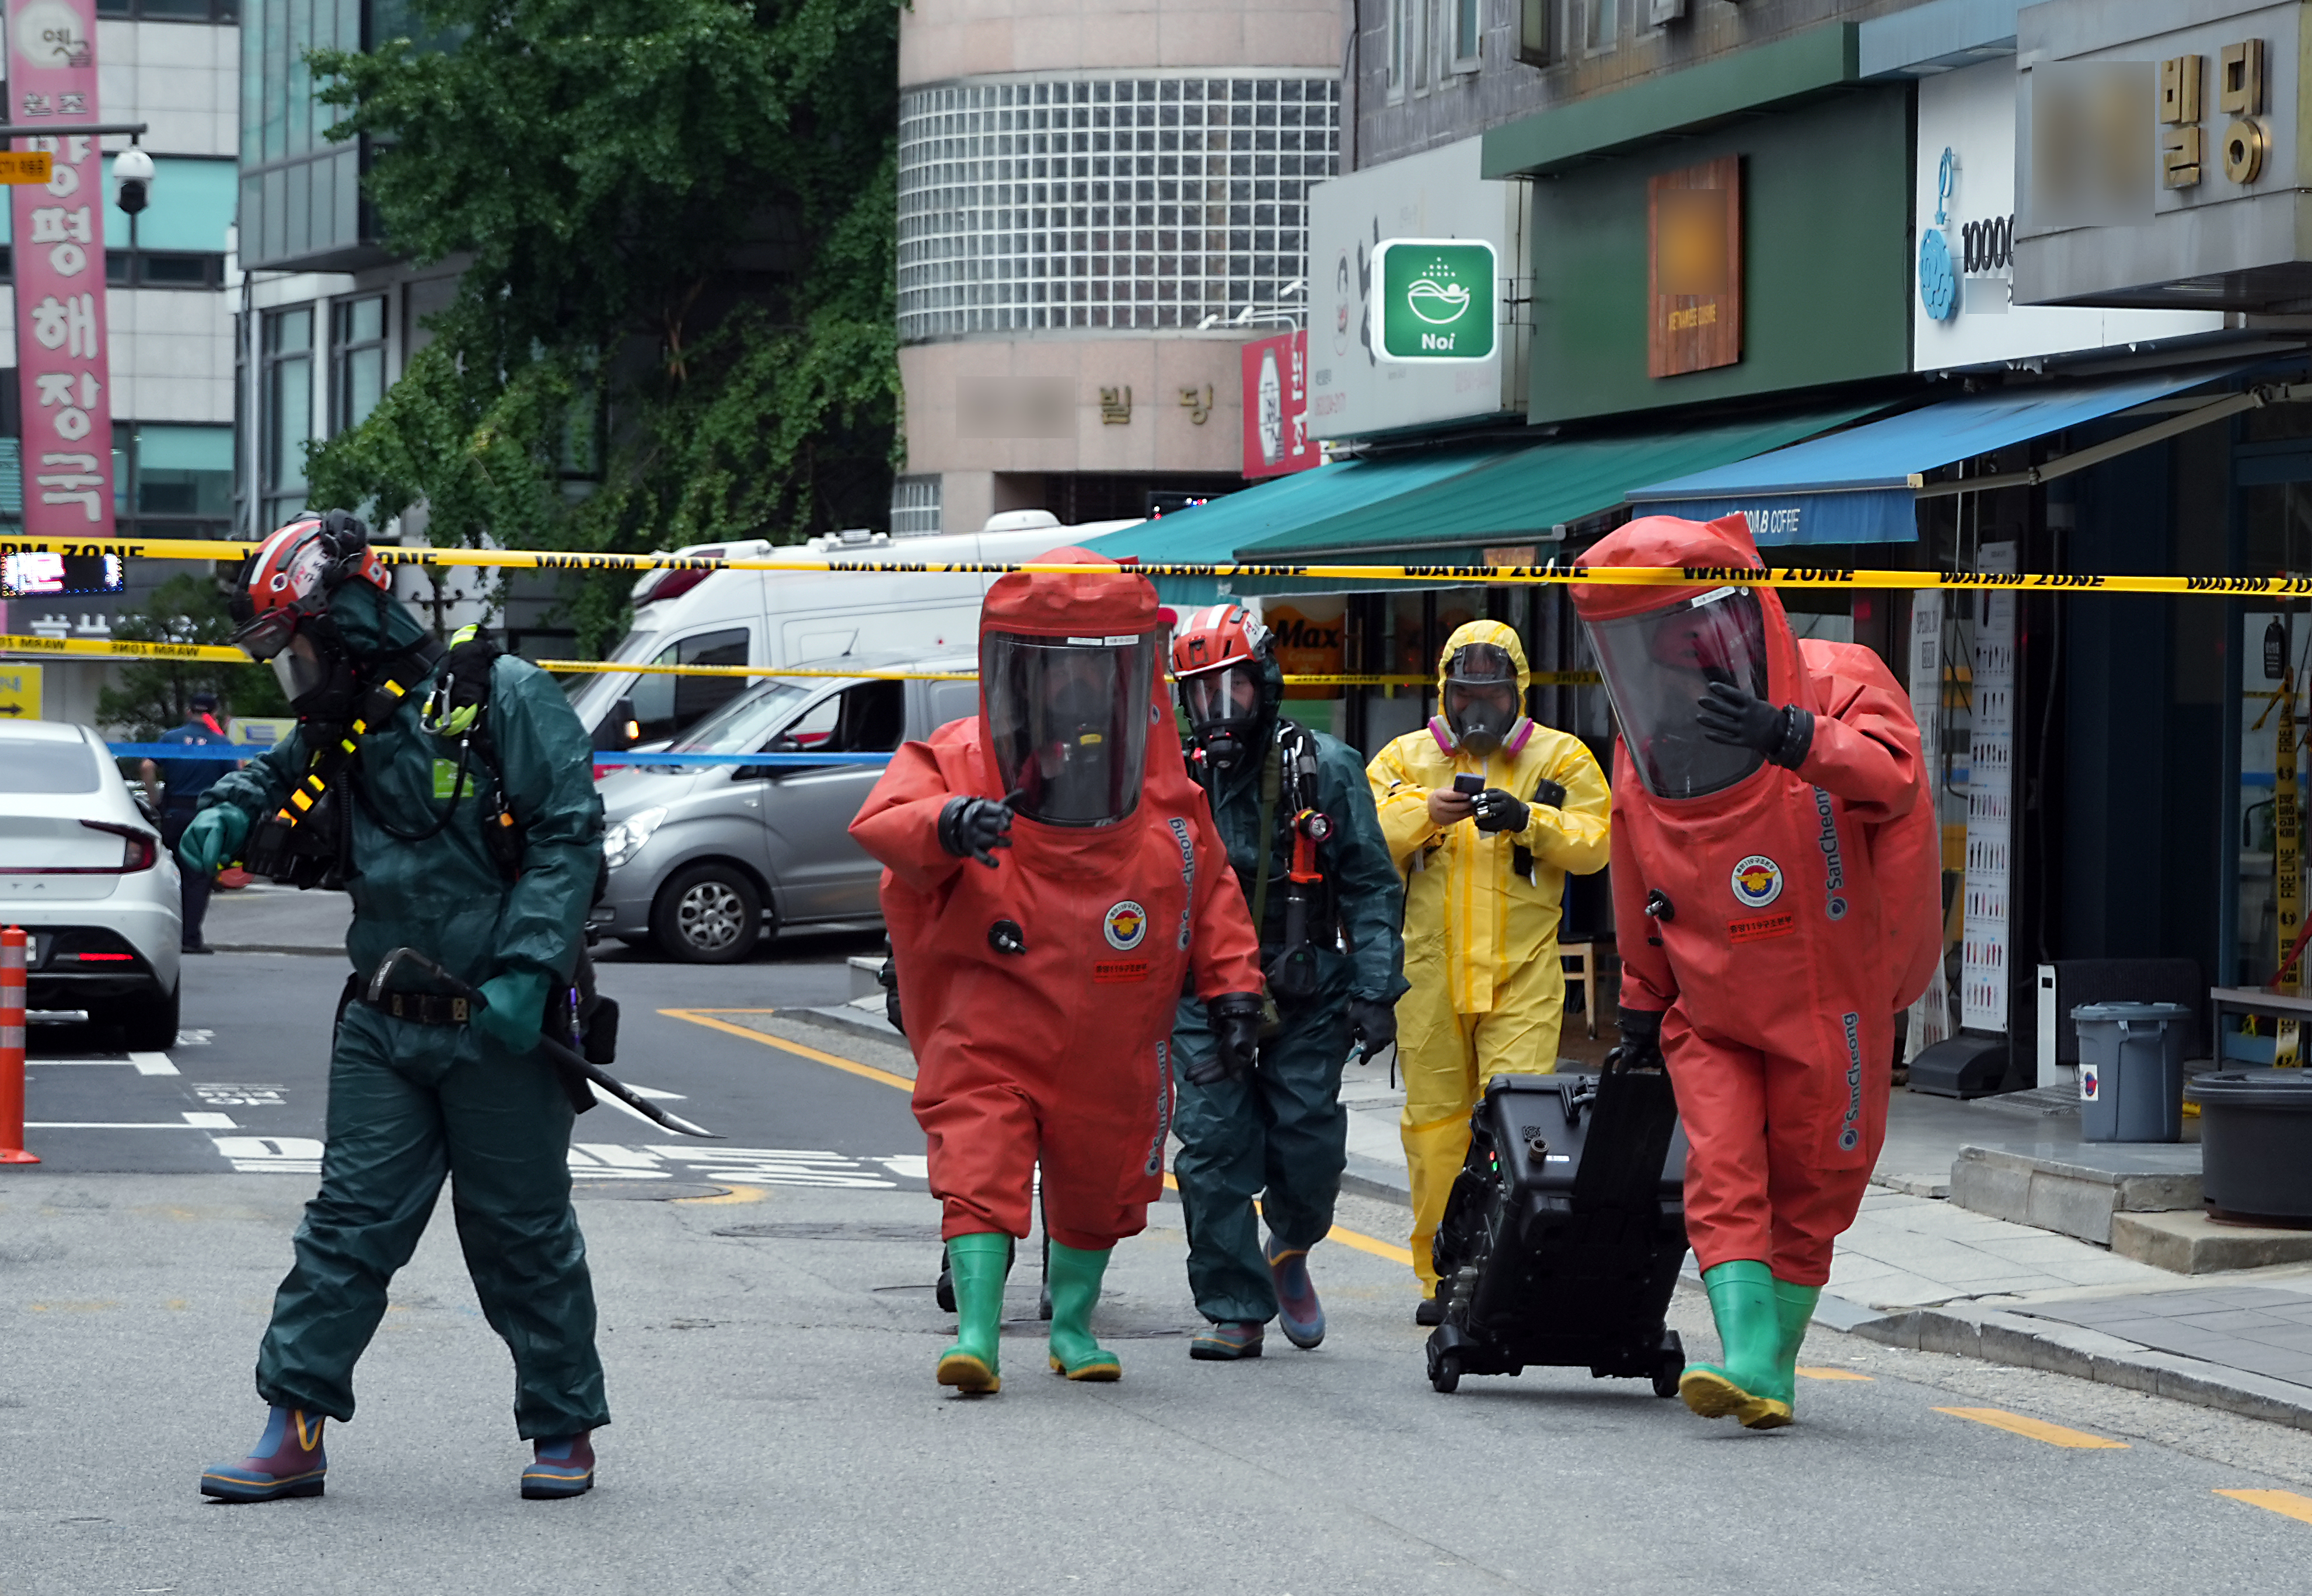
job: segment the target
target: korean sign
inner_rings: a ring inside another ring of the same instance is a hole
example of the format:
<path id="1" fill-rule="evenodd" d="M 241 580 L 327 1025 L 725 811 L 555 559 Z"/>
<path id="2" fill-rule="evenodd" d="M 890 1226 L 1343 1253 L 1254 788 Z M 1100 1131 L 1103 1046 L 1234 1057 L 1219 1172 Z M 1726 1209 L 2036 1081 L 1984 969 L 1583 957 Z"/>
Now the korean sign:
<path id="1" fill-rule="evenodd" d="M 1741 359 L 1742 321 L 1740 163 L 1738 156 L 1726 157 L 1648 179 L 1649 276 L 1648 375 L 1658 378 L 1732 364 Z"/>
<path id="2" fill-rule="evenodd" d="M 103 171 L 97 140 L 91 136 L 66 134 L 38 141 L 54 158 L 48 182 L 11 189 L 20 401 L 22 417 L 25 532 L 36 536 L 109 536 L 114 530 L 104 257 L 102 239 Z M 7 9 L 9 61 L 6 77 L 9 119 L 20 124 L 94 122 L 99 116 L 93 0 L 10 0 Z"/>
<path id="3" fill-rule="evenodd" d="M 1309 431 L 1308 336 L 1303 331 L 1249 342 L 1242 347 L 1243 476 L 1252 479 L 1306 469 L 1321 462 L 1320 451 Z"/>
<path id="4" fill-rule="evenodd" d="M 1374 299 L 1375 353 L 1384 361 L 1479 361 L 1493 355 L 1499 303 L 1495 250 L 1489 241 L 1383 240 L 1374 250 L 1373 274 L 1379 286 Z"/>

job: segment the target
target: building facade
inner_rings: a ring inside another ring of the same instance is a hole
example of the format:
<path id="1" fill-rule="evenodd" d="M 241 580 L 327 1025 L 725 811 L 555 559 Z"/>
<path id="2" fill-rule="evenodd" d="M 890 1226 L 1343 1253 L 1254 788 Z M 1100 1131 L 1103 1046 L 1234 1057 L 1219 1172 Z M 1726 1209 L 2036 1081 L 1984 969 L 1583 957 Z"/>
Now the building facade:
<path id="1" fill-rule="evenodd" d="M 1344 32 L 1338 0 L 1219 6 L 1180 0 L 1058 4 L 922 0 L 901 14 L 898 295 L 907 464 L 894 495 L 894 531 L 972 531 L 998 511 L 1045 507 L 1066 522 L 1145 515 L 1242 486 L 1239 347 L 1246 330 L 1299 325 L 1306 301 L 1307 189 L 1335 171 Z"/>
<path id="2" fill-rule="evenodd" d="M 241 39 L 236 0 L 99 0 L 96 37 L 101 119 L 149 125 L 139 143 L 157 169 L 148 208 L 133 220 L 112 203 L 109 155 L 101 205 L 105 250 L 116 520 L 123 537 L 222 537 L 233 526 L 235 408 L 233 308 L 243 285 L 233 269 L 234 174 L 239 139 Z M 77 584 L 29 574 L 1 599 L 6 630 L 55 637 L 109 636 L 113 618 L 181 567 L 131 561 L 121 585 Z M 0 528 L 22 528 L 23 502 L 17 384 L 13 370 L 0 383 Z M 48 662 L 50 716 L 92 719 L 103 670 Z M 0 295 L 0 356 L 16 365 L 14 295 Z M 0 205 L 0 240 L 13 247 L 7 207 Z M 127 136 L 103 139 L 106 152 L 127 147 Z"/>

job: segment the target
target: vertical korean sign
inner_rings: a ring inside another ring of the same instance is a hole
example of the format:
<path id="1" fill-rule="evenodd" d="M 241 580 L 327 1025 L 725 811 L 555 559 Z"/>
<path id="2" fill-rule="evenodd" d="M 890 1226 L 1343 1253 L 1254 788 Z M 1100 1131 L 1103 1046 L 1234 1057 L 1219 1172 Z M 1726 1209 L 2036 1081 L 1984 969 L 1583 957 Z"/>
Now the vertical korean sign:
<path id="1" fill-rule="evenodd" d="M 91 136 L 65 134 L 31 142 L 53 154 L 49 182 L 11 189 L 16 338 L 22 430 L 25 533 L 34 537 L 109 536 L 115 531 L 102 218 L 103 171 L 98 141 Z M 7 120 L 18 124 L 88 124 L 99 119 L 94 0 L 8 0 Z"/>
<path id="2" fill-rule="evenodd" d="M 1309 435 L 1309 401 L 1307 333 L 1300 331 L 1247 343 L 1241 350 L 1244 477 L 1258 478 L 1309 469 L 1321 462 L 1321 450 Z"/>

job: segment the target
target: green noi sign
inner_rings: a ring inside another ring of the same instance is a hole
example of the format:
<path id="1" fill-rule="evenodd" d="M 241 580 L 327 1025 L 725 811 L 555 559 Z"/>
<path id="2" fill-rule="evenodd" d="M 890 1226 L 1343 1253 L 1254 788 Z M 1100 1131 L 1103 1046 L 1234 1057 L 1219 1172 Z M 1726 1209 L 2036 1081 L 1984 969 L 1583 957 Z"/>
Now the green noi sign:
<path id="1" fill-rule="evenodd" d="M 1470 362 L 1489 359 L 1495 354 L 1498 295 L 1494 245 L 1486 241 L 1384 240 L 1374 248 L 1371 346 L 1376 357 L 1386 362 Z"/>

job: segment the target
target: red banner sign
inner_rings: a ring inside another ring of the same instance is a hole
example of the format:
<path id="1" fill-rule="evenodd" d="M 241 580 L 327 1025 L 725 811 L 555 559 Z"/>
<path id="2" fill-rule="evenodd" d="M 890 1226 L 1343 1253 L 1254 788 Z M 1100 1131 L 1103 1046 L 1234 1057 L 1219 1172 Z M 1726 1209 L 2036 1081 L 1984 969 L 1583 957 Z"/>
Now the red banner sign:
<path id="1" fill-rule="evenodd" d="M 115 530 L 103 224 L 104 176 L 99 140 L 84 134 L 29 139 L 52 154 L 52 174 L 47 185 L 16 185 L 11 190 L 17 358 L 22 413 L 24 531 L 30 536 L 110 536 Z M 99 120 L 94 0 L 8 0 L 7 119 L 20 125 L 52 120 L 65 127 Z"/>
<path id="2" fill-rule="evenodd" d="M 1270 477 L 1308 469 L 1321 463 L 1321 451 L 1309 433 L 1308 349 L 1305 331 L 1248 342 L 1242 349 L 1243 475 L 1248 478 Z"/>

